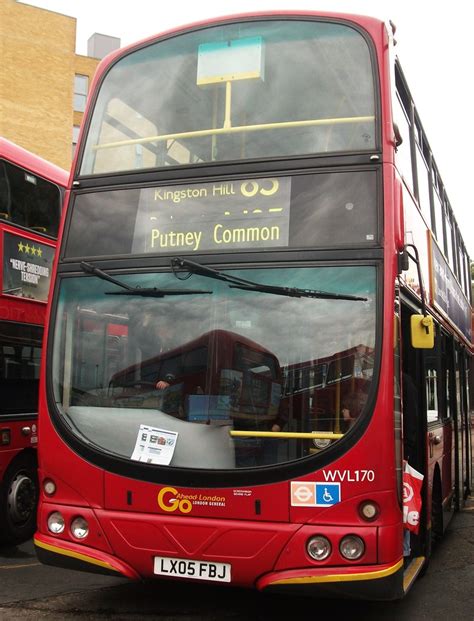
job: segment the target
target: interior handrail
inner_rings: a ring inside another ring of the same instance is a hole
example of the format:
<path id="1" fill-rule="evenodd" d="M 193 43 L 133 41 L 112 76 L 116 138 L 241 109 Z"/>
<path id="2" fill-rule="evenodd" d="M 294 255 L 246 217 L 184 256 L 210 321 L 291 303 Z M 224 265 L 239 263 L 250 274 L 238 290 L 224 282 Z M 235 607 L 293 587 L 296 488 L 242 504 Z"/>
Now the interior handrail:
<path id="1" fill-rule="evenodd" d="M 231 437 L 250 437 L 271 438 L 294 439 L 325 439 L 336 440 L 341 438 L 345 435 L 343 433 L 321 432 L 287 432 L 283 431 L 281 432 L 241 430 L 230 430 L 229 433 Z"/>
<path id="2" fill-rule="evenodd" d="M 163 142 L 169 140 L 178 140 L 188 138 L 193 138 L 250 132 L 265 130 L 295 128 L 313 126 L 322 126 L 326 125 L 360 123 L 372 121 L 376 118 L 372 115 L 369 116 L 346 117 L 292 121 L 273 123 L 217 128 L 152 136 L 141 138 L 131 139 L 100 144 L 94 145 L 91 149 L 96 150 L 115 148 L 125 146 L 151 143 L 154 142 Z"/>

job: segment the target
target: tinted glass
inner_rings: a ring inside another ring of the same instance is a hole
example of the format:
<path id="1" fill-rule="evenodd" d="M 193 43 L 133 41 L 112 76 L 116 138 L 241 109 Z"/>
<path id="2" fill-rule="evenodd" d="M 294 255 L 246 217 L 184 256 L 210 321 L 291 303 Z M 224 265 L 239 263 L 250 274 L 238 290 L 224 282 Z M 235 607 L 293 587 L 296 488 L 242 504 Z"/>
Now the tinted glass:
<path id="1" fill-rule="evenodd" d="M 60 215 L 61 195 L 59 187 L 48 181 L 21 168 L 0 160 L 0 218 L 5 219 L 11 222 L 51 236 L 57 236 Z"/>
<path id="2" fill-rule="evenodd" d="M 7 322 L 0 322 L 0 416 L 24 413 L 37 413 L 41 350 L 41 344 L 43 329 L 37 326 L 23 325 Z"/>

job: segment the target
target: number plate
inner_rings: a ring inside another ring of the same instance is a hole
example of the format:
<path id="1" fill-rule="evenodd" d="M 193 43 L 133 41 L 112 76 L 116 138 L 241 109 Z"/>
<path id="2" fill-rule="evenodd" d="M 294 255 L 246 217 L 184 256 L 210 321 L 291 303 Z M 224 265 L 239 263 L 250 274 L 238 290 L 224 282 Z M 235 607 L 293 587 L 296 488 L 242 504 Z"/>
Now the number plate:
<path id="1" fill-rule="evenodd" d="M 181 577 L 191 579 L 227 582 L 231 582 L 231 565 L 227 563 L 217 563 L 204 561 L 185 559 L 166 557 L 154 557 L 154 573 L 157 575 L 173 577 Z"/>

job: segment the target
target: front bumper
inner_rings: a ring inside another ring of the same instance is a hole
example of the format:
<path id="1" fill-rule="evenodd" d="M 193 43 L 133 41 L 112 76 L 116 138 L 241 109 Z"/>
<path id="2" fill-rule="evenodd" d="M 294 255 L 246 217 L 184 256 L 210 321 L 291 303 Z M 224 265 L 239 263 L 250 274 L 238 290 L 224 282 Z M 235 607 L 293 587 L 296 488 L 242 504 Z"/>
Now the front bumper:
<path id="1" fill-rule="evenodd" d="M 403 558 L 395 563 L 382 566 L 361 566 L 346 568 L 304 569 L 275 572 L 266 575 L 259 579 L 256 586 L 260 590 L 271 593 L 290 594 L 320 598 L 340 598 L 381 601 L 400 599 L 405 594 Z"/>
<path id="2" fill-rule="evenodd" d="M 35 550 L 39 561 L 44 564 L 69 569 L 118 577 L 122 576 L 135 581 L 140 580 L 140 577 L 130 566 L 113 556 L 103 552 L 51 537 L 36 532 L 34 539 Z"/>

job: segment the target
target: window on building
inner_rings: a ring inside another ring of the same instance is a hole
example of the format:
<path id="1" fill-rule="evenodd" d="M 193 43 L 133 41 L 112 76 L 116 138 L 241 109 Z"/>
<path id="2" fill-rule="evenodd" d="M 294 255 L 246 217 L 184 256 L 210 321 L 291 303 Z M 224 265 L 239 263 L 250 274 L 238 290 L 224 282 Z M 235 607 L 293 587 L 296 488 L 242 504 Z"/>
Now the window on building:
<path id="1" fill-rule="evenodd" d="M 73 103 L 74 107 L 74 111 L 80 112 L 84 112 L 85 108 L 88 90 L 88 84 L 89 78 L 85 75 L 76 74 L 74 80 L 74 99 Z"/>
<path id="2" fill-rule="evenodd" d="M 72 156 L 74 156 L 78 140 L 80 130 L 80 126 L 76 125 L 74 125 L 72 129 Z"/>

